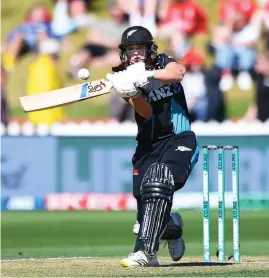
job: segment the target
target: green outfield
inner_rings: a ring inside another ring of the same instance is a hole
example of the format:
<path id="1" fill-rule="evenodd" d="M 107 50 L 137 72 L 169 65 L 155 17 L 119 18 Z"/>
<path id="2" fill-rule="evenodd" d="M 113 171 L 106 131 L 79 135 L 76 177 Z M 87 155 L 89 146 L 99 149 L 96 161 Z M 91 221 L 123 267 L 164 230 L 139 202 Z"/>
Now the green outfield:
<path id="1" fill-rule="evenodd" d="M 162 245 L 159 252 L 161 268 L 152 271 L 146 270 L 142 271 L 124 270 L 119 265 L 120 258 L 125 256 L 132 251 L 135 237 L 132 233 L 132 227 L 135 221 L 135 212 L 91 212 L 81 211 L 59 212 L 2 212 L 2 259 L 7 260 L 14 259 L 58 257 L 93 257 L 88 259 L 82 258 L 78 259 L 72 258 L 68 260 L 14 261 L 8 261 L 2 262 L 2 275 L 7 276 L 88 276 L 112 276 L 116 277 L 131 276 L 176 276 L 176 272 L 189 276 L 203 275 L 212 276 L 227 276 L 243 274 L 254 276 L 268 276 L 269 272 L 269 215 L 268 211 L 241 211 L 241 243 L 242 265 L 220 265 L 215 264 L 209 265 L 202 264 L 202 220 L 201 211 L 195 210 L 184 210 L 180 212 L 184 220 L 184 238 L 186 242 L 186 249 L 184 260 L 176 264 L 169 260 L 167 247 L 163 250 Z M 231 211 L 227 211 L 227 256 L 232 254 L 232 230 Z M 212 259 L 216 260 L 215 256 L 217 237 L 217 230 L 216 211 L 212 211 Z"/>

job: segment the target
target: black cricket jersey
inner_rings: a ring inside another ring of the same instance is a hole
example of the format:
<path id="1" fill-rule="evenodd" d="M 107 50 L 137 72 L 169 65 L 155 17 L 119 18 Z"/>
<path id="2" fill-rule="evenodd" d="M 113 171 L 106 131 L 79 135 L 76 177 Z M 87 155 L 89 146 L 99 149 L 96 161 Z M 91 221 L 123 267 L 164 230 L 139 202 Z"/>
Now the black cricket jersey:
<path id="1" fill-rule="evenodd" d="M 135 111 L 135 118 L 138 128 L 137 141 L 151 140 L 156 140 L 163 137 L 174 134 L 178 134 L 185 131 L 190 130 L 190 125 L 189 114 L 183 88 L 180 82 L 173 83 L 160 81 L 153 79 L 149 81 L 146 89 L 143 89 L 143 94 L 152 107 L 153 111 L 153 116 L 147 119 L 142 117 Z M 163 69 L 169 62 L 175 62 L 174 59 L 166 54 L 159 54 L 157 57 L 157 62 L 154 69 Z"/>

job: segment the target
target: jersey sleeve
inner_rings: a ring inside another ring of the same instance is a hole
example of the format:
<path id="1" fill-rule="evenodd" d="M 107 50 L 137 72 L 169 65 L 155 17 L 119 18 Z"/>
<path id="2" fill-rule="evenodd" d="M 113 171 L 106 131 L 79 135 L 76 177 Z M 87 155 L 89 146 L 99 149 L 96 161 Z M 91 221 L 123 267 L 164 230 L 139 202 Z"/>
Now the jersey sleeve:
<path id="1" fill-rule="evenodd" d="M 167 54 L 163 53 L 164 54 L 159 54 L 158 57 L 158 66 L 159 64 L 161 68 L 163 68 L 168 64 L 172 62 L 176 62 L 176 60 L 174 58 Z"/>

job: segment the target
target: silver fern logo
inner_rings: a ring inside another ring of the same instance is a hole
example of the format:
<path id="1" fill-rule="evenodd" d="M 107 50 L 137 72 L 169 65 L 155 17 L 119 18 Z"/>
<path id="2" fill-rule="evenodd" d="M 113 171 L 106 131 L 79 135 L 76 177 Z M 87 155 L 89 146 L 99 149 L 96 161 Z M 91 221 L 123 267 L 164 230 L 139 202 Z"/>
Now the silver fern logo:
<path id="1" fill-rule="evenodd" d="M 134 30 L 132 30 L 127 33 L 127 38 L 131 36 L 133 33 L 137 31 L 136 29 Z"/>
<path id="2" fill-rule="evenodd" d="M 193 150 L 189 148 L 184 146 L 179 146 L 174 150 L 177 151 L 181 151 L 182 152 L 186 151 L 190 151 Z"/>

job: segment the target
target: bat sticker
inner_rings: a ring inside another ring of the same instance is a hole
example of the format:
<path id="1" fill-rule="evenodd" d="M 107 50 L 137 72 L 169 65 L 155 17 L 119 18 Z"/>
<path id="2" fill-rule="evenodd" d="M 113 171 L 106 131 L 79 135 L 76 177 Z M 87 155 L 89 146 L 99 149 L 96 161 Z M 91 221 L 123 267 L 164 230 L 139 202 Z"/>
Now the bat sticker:
<path id="1" fill-rule="evenodd" d="M 99 83 L 101 84 L 98 84 L 93 87 L 91 84 L 91 82 L 90 82 L 87 88 L 88 90 L 88 94 L 95 92 L 101 91 L 102 89 L 106 87 L 106 85 L 102 82 Z"/>
<path id="2" fill-rule="evenodd" d="M 81 91 L 80 98 L 84 98 L 88 95 L 92 93 L 100 91 L 106 87 L 106 84 L 101 81 L 100 82 L 100 83 L 94 86 L 92 86 L 92 82 L 87 83 L 82 85 Z"/>

